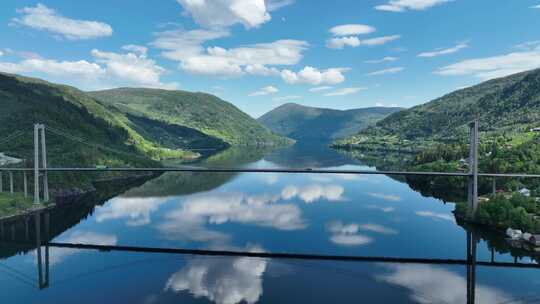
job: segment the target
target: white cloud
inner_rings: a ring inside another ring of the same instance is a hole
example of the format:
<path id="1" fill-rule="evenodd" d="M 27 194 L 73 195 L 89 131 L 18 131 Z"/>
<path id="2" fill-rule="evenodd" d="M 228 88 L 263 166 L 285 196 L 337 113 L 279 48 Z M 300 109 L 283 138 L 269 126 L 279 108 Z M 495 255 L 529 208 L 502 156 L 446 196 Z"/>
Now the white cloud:
<path id="1" fill-rule="evenodd" d="M 146 57 L 146 54 L 138 54 L 129 52 L 124 54 L 109 52 L 104 52 L 94 49 L 90 52 L 96 59 L 96 61 L 104 65 L 108 77 L 112 79 L 117 79 L 129 83 L 147 87 L 168 88 L 176 88 L 176 83 L 165 84 L 160 81 L 160 77 L 164 74 L 166 70 L 155 63 L 155 61 Z"/>
<path id="2" fill-rule="evenodd" d="M 269 43 L 263 43 L 227 49 L 220 47 L 212 47 L 204 48 L 203 44 L 209 41 L 229 36 L 229 31 L 211 29 L 213 30 L 195 30 L 189 31 L 171 30 L 158 33 L 156 38 L 150 45 L 163 50 L 162 55 L 166 58 L 180 62 L 179 68 L 195 74 L 199 74 L 231 77 L 240 76 L 246 73 L 254 75 L 267 76 L 276 76 L 280 73 L 278 69 L 270 66 L 295 65 L 303 58 L 302 52 L 308 47 L 307 42 L 296 40 L 280 40 Z"/>
<path id="3" fill-rule="evenodd" d="M 75 61 L 59 61 L 47 59 L 25 59 L 17 63 L 5 62 L 0 62 L 0 71 L 12 73 L 28 73 L 33 72 L 44 73 L 53 76 L 57 76 L 72 77 L 88 79 L 94 79 L 105 73 L 105 71 L 100 65 L 83 60 Z"/>
<path id="4" fill-rule="evenodd" d="M 390 0 L 387 4 L 381 5 L 376 6 L 375 9 L 383 11 L 398 12 L 403 12 L 407 10 L 424 10 L 437 5 L 452 1 L 453 0 Z"/>
<path id="5" fill-rule="evenodd" d="M 334 96 L 343 96 L 347 95 L 354 94 L 362 90 L 363 90 L 367 89 L 363 87 L 352 87 L 348 88 L 344 88 L 336 90 L 333 92 L 327 93 L 323 95 L 326 96 L 331 97 Z"/>
<path id="6" fill-rule="evenodd" d="M 401 38 L 401 35 L 392 35 L 388 36 L 385 36 L 373 38 L 362 40 L 359 41 L 359 45 L 370 46 L 374 46 L 383 45 L 387 43 Z"/>
<path id="7" fill-rule="evenodd" d="M 296 1 L 294 0 L 266 0 L 266 6 L 268 11 L 274 11 L 282 7 L 290 5 L 294 3 Z"/>
<path id="8" fill-rule="evenodd" d="M 308 90 L 311 92 L 317 92 L 329 90 L 333 88 L 332 86 L 321 86 L 319 87 L 315 87 Z"/>
<path id="9" fill-rule="evenodd" d="M 428 217 L 440 220 L 444 220 L 448 221 L 455 222 L 455 217 L 451 215 L 443 213 L 437 213 L 430 211 L 416 211 L 415 214 L 422 217 Z"/>
<path id="10" fill-rule="evenodd" d="M 334 37 L 326 41 L 326 47 L 334 49 L 341 49 L 346 46 L 357 47 L 361 45 L 361 40 L 356 36 L 363 34 L 368 34 L 376 31 L 375 28 L 367 25 L 359 24 L 347 24 L 345 25 L 335 26 L 328 31 L 333 34 Z"/>
<path id="11" fill-rule="evenodd" d="M 455 53 L 469 46 L 465 43 L 461 43 L 453 47 L 445 49 L 438 49 L 434 51 L 424 52 L 421 53 L 416 56 L 418 57 L 434 57 Z"/>
<path id="12" fill-rule="evenodd" d="M 283 189 L 281 195 L 282 199 L 288 200 L 293 198 L 298 197 L 306 203 L 311 203 L 318 200 L 323 199 L 330 201 L 339 201 L 343 200 L 344 187 L 337 185 L 321 185 L 315 184 L 302 187 L 292 186 L 288 186 Z"/>
<path id="13" fill-rule="evenodd" d="M 207 30 L 201 29 L 188 31 L 180 30 L 169 30 L 157 33 L 156 38 L 150 45 L 156 48 L 163 50 L 162 56 L 168 59 L 179 61 L 202 54 L 204 52 L 203 43 L 213 40 L 229 36 L 231 34 L 226 30 L 217 29 Z"/>
<path id="14" fill-rule="evenodd" d="M 135 53 L 141 55 L 146 55 L 148 50 L 148 48 L 144 46 L 129 44 L 130 45 L 126 45 L 122 46 L 122 50 L 124 50 Z"/>
<path id="15" fill-rule="evenodd" d="M 286 95 L 288 96 L 278 97 L 274 98 L 273 101 L 280 102 L 290 101 L 295 100 L 301 99 L 304 97 L 297 95 Z"/>
<path id="16" fill-rule="evenodd" d="M 372 64 L 376 64 L 386 62 L 391 62 L 396 61 L 400 58 L 395 57 L 387 56 L 389 57 L 384 57 L 380 59 L 374 60 L 369 60 L 365 61 L 365 63 Z"/>
<path id="17" fill-rule="evenodd" d="M 185 12 L 192 16 L 196 23 L 206 28 L 225 28 L 237 24 L 241 24 L 246 28 L 255 28 L 271 20 L 270 12 L 295 2 L 291 0 L 201 0 L 176 0 L 184 8 Z"/>
<path id="18" fill-rule="evenodd" d="M 350 37 L 342 37 L 332 38 L 326 41 L 326 45 L 328 48 L 337 49 L 342 49 L 346 46 L 357 47 L 360 45 L 360 41 L 358 37 L 352 36 L 348 36 Z"/>
<path id="19" fill-rule="evenodd" d="M 369 76 L 375 76 L 389 74 L 393 74 L 398 73 L 404 70 L 404 68 L 402 67 L 393 67 L 395 68 L 390 68 L 377 71 L 366 74 Z"/>
<path id="20" fill-rule="evenodd" d="M 381 193 L 368 193 L 368 195 L 372 197 L 377 198 L 384 200 L 391 201 L 400 201 L 402 200 L 401 197 L 400 197 L 396 195 L 389 195 Z"/>
<path id="21" fill-rule="evenodd" d="M 333 34 L 335 36 L 353 36 L 372 33 L 376 31 L 376 28 L 373 27 L 368 25 L 358 24 L 346 24 L 344 25 L 336 26 L 330 29 L 329 32 Z"/>
<path id="22" fill-rule="evenodd" d="M 540 4 L 538 5 L 534 5 L 529 8 L 537 9 L 540 9 Z"/>
<path id="23" fill-rule="evenodd" d="M 227 27 L 238 23 L 242 24 L 246 28 L 253 28 L 269 21 L 271 17 L 268 11 L 264 0 L 178 0 L 176 1 L 183 6 L 186 12 L 190 14 L 196 23 L 206 28 Z"/>
<path id="24" fill-rule="evenodd" d="M 334 49 L 341 49 L 347 46 L 353 47 L 364 46 L 374 46 L 383 45 L 387 43 L 401 38 L 401 35 L 393 35 L 389 36 L 385 36 L 372 38 L 361 40 L 358 37 L 354 36 L 335 37 L 327 40 L 326 43 L 326 47 Z"/>
<path id="25" fill-rule="evenodd" d="M 247 96 L 263 96 L 277 93 L 279 91 L 276 87 L 272 86 L 268 86 L 261 88 L 261 89 L 250 94 Z"/>
<path id="26" fill-rule="evenodd" d="M 103 37 L 111 36 L 113 31 L 110 25 L 102 22 L 81 20 L 71 19 L 58 14 L 55 10 L 51 9 L 44 5 L 39 3 L 34 7 L 25 7 L 16 11 L 22 16 L 12 19 L 13 23 L 29 27 L 40 30 L 44 30 L 64 37 L 71 40 L 89 39 Z"/>
<path id="27" fill-rule="evenodd" d="M 267 266 L 267 262 L 265 259 L 242 257 L 231 257 L 211 258 L 199 257 L 189 259 L 185 267 L 179 271 L 171 275 L 166 284 L 165 290 L 171 290 L 175 292 L 189 291 L 195 298 L 206 298 L 212 302 L 219 304 L 256 303 L 259 299 L 263 292 L 262 278 Z M 263 251 L 255 246 L 244 250 L 252 252 L 258 252 Z"/>
<path id="28" fill-rule="evenodd" d="M 286 69 L 282 70 L 281 75 L 282 79 L 287 83 L 292 84 L 307 84 L 316 85 L 327 84 L 332 85 L 340 83 L 345 81 L 345 77 L 343 73 L 348 71 L 348 68 L 332 68 L 324 70 L 320 70 L 311 66 L 307 66 L 297 73 Z"/>
<path id="29" fill-rule="evenodd" d="M 279 76 L 280 72 L 277 68 L 273 67 L 269 68 L 261 64 L 255 64 L 251 65 L 247 65 L 244 69 L 246 73 L 253 75 L 264 76 Z"/>
<path id="30" fill-rule="evenodd" d="M 378 280 L 400 286 L 412 291 L 410 297 L 412 301 L 426 304 L 435 302 L 456 304 L 467 302 L 467 282 L 465 278 L 458 274 L 441 267 L 414 264 L 406 265 L 395 264 L 387 266 L 391 273 L 378 276 Z M 476 287 L 476 298 L 481 300 L 482 303 L 503 303 L 518 302 L 512 300 L 510 296 L 499 290 L 484 285 L 478 284 Z"/>
<path id="31" fill-rule="evenodd" d="M 514 48 L 525 51 L 529 51 L 538 50 L 540 51 L 540 40 L 535 40 L 537 41 L 530 41 L 519 44 L 515 46 L 514 47 Z"/>
<path id="32" fill-rule="evenodd" d="M 100 206 L 96 208 L 96 220 L 98 223 L 114 219 L 120 219 L 124 218 L 127 219 L 126 224 L 130 226 L 139 226 L 151 223 L 150 214 L 158 210 L 160 206 L 164 204 L 169 198 L 151 197 L 146 198 L 124 197 L 116 197 L 107 202 L 104 206 Z"/>
<path id="33" fill-rule="evenodd" d="M 368 224 L 363 224 L 359 226 L 360 229 L 365 231 L 369 231 L 382 234 L 393 235 L 398 234 L 398 231 L 394 229 L 390 228 L 381 225 L 370 223 L 366 223 Z"/>
<path id="34" fill-rule="evenodd" d="M 4 54 L 1 50 L 0 53 L 0 57 L 4 55 Z"/>
<path id="35" fill-rule="evenodd" d="M 382 211 L 382 212 L 387 213 L 394 212 L 396 209 L 393 207 L 385 207 L 377 205 L 367 205 L 366 208 L 371 209 Z"/>
<path id="36" fill-rule="evenodd" d="M 345 224 L 339 221 L 335 221 L 327 223 L 326 228 L 331 234 L 330 239 L 331 242 L 337 245 L 344 246 L 359 246 L 368 244 L 372 242 L 372 239 L 364 235 L 358 234 L 359 229 L 359 225 L 355 223 Z"/>
<path id="37" fill-rule="evenodd" d="M 540 67 L 540 50 L 532 50 L 534 51 L 515 52 L 504 55 L 491 57 L 471 59 L 462 61 L 457 63 L 440 68 L 434 72 L 435 74 L 456 76 L 469 75 L 485 80 L 506 76 Z"/>
<path id="38" fill-rule="evenodd" d="M 145 54 L 104 52 L 95 49 L 90 52 L 95 61 L 91 62 L 86 60 L 72 61 L 59 61 L 51 59 L 37 58 L 24 59 L 16 63 L 10 62 L 0 62 L 0 71 L 12 73 L 18 73 L 31 74 L 40 77 L 46 77 L 53 81 L 57 81 L 77 86 L 83 89 L 97 89 L 110 88 L 116 86 L 136 86 L 162 88 L 172 89 L 177 87 L 177 83 L 164 83 L 159 79 L 166 71 L 165 69 L 156 64 L 154 60 L 147 58 Z"/>

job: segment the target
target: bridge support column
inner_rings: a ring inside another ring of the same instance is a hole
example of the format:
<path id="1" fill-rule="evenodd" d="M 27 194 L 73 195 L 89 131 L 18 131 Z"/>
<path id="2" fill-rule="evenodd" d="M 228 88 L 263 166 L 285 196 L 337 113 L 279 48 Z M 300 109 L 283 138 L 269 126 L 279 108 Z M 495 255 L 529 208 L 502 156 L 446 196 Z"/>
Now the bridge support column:
<path id="1" fill-rule="evenodd" d="M 476 213 L 478 205 L 478 139 L 479 141 L 478 134 L 479 121 L 475 120 L 469 124 L 470 130 L 470 143 L 469 166 L 468 193 L 468 204 L 469 216 L 473 217 Z"/>
<path id="2" fill-rule="evenodd" d="M 471 232 L 467 232 L 467 304 L 474 304 L 476 296 L 476 268 L 477 246 L 477 239 L 476 234 Z"/>
<path id="3" fill-rule="evenodd" d="M 39 124 L 35 124 L 34 127 L 34 204 L 39 204 L 40 202 L 39 187 Z"/>
<path id="4" fill-rule="evenodd" d="M 41 124 L 40 127 L 41 134 L 42 162 L 42 168 L 46 170 L 43 173 L 43 198 L 44 202 L 48 202 L 49 200 L 48 174 L 47 171 L 46 172 L 47 166 L 47 155 L 46 148 L 45 129 L 45 125 Z"/>
<path id="5" fill-rule="evenodd" d="M 25 199 L 28 195 L 28 188 L 27 175 L 26 171 L 23 171 L 23 181 L 24 195 Z"/>
<path id="6" fill-rule="evenodd" d="M 10 193 L 13 194 L 14 192 L 13 174 L 13 172 L 11 171 L 9 171 L 10 188 Z"/>

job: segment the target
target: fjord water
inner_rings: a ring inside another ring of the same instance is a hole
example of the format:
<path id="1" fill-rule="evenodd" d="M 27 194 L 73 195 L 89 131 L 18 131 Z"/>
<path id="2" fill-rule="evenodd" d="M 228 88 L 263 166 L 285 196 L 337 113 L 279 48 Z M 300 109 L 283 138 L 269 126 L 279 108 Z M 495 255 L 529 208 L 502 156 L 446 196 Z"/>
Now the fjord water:
<path id="1" fill-rule="evenodd" d="M 293 174 L 166 173 L 88 210 L 74 225 L 70 224 L 54 238 L 52 242 L 104 245 L 318 254 L 440 259 L 466 259 L 467 232 L 455 222 L 452 212 L 455 205 L 420 195 L 403 182 L 382 175 Z M 36 250 L 10 254 L 9 243 L 2 243 L 0 266 L 0 289 L 3 303 L 316 303 L 467 303 L 467 266 L 453 265 L 315 261 L 237 257 L 220 257 L 99 251 L 49 247 L 49 287 L 39 290 L 36 286 Z M 210 158 L 198 165 L 255 168 L 314 168 L 375 170 L 347 156 L 320 145 L 296 145 L 272 152 L 229 150 Z M 540 287 L 539 269 L 500 268 L 477 266 L 475 281 L 475 303 L 524 303 L 538 300 Z M 478 261 L 490 261 L 492 244 L 482 239 L 478 243 Z M 511 262 L 515 259 L 506 249 L 494 248 L 494 261 Z M 535 263 L 527 256 L 520 261 Z"/>

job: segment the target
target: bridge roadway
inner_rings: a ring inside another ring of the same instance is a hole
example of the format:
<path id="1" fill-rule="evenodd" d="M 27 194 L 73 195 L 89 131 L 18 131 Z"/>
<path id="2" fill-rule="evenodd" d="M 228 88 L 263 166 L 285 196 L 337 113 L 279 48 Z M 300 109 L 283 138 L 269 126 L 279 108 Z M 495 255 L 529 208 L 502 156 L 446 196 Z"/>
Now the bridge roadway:
<path id="1" fill-rule="evenodd" d="M 97 168 L 91 167 L 85 168 L 69 167 L 59 167 L 57 168 L 51 167 L 44 169 L 40 167 L 39 172 L 134 172 L 183 172 L 206 173 L 282 173 L 305 174 L 341 174 L 364 175 L 392 175 L 415 176 L 430 176 L 467 177 L 472 176 L 472 173 L 466 172 L 432 172 L 398 171 L 355 170 L 312 169 L 268 168 L 263 169 L 259 168 L 215 168 L 193 167 L 188 167 L 139 168 Z M 487 177 L 540 178 L 540 174 L 503 173 L 478 173 L 478 177 Z M 21 172 L 25 171 L 29 172 L 34 171 L 34 168 L 4 168 L 0 167 L 0 172 L 4 171 Z"/>

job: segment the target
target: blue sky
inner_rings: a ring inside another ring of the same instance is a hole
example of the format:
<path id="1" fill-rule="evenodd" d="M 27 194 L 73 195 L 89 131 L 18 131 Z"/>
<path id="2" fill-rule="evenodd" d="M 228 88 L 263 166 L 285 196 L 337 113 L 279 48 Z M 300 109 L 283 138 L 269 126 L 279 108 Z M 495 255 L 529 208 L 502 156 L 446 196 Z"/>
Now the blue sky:
<path id="1" fill-rule="evenodd" d="M 496 77 L 540 67 L 540 0 L 337 0 L 333 1 L 297 0 L 197 0 L 127 1 L 5 0 L 0 5 L 0 71 L 39 77 L 55 82 L 73 85 L 84 90 L 92 90 L 124 86 L 139 87 L 154 87 L 209 92 L 231 102 L 254 117 L 286 102 L 295 102 L 306 105 L 344 109 L 379 105 L 408 107 L 425 102 L 457 89 Z"/>

